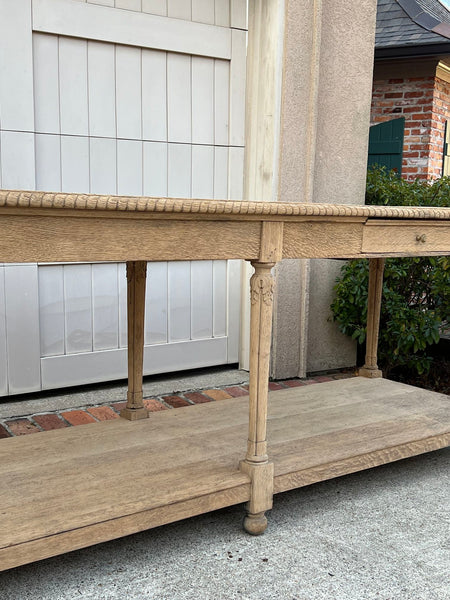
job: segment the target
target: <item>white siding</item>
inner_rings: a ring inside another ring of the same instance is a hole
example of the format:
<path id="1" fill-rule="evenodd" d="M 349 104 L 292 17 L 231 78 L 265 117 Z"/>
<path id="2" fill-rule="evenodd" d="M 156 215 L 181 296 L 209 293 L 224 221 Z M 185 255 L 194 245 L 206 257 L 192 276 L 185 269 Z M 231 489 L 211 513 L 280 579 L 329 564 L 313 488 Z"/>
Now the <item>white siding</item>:
<path id="1" fill-rule="evenodd" d="M 191 104 L 191 57 L 182 55 L 172 54 L 168 54 L 167 73 L 168 103 L 168 140 L 171 142 L 176 142 L 191 143 L 191 138 L 192 125 L 191 118 L 192 113 Z"/>
<path id="2" fill-rule="evenodd" d="M 141 49 L 122 46 L 116 46 L 116 86 L 117 120 L 117 137 L 127 139 L 141 139 L 142 135 L 141 122 L 142 101 L 141 88 Z"/>
<path id="3" fill-rule="evenodd" d="M 31 133 L 11 131 L 0 131 L 0 137 L 1 159 L 1 174 L 2 186 L 7 189 L 33 189 L 35 185 L 34 135 Z"/>
<path id="4" fill-rule="evenodd" d="M 142 50 L 142 97 L 145 99 L 142 106 L 142 118 L 143 138 L 148 140 L 157 141 L 167 141 L 167 53 L 158 51 Z"/>
<path id="5" fill-rule="evenodd" d="M 6 332 L 6 316 L 5 293 L 5 267 L 0 263 L 0 396 L 7 395 L 8 391 L 7 355 Z"/>
<path id="6" fill-rule="evenodd" d="M 89 111 L 89 133 L 91 136 L 116 137 L 116 78 L 115 59 L 116 49 L 114 45 L 92 41 L 88 41 L 88 89 Z"/>
<path id="7" fill-rule="evenodd" d="M 0 154 L 0 186 L 9 188 L 151 196 L 237 198 L 242 194 L 244 83 L 232 80 L 245 74 L 245 32 L 229 30 L 230 19 L 242 24 L 242 11 L 225 0 L 21 0 L 0 0 Z M 11 394 L 126 376 L 126 281 L 124 264 L 0 265 L 0 394 Z M 149 263 L 148 267 L 145 339 L 145 373 L 205 366 L 237 359 L 237 328 L 230 328 L 229 310 L 234 311 L 233 324 L 238 324 L 239 265 L 233 262 Z M 236 307 L 229 308 L 227 298 L 233 296 Z M 228 351 L 228 338 L 233 340 L 235 348 Z"/>
<path id="8" fill-rule="evenodd" d="M 214 144 L 214 61 L 201 57 L 192 57 L 192 142 L 195 144 Z"/>
<path id="9" fill-rule="evenodd" d="M 61 37 L 59 41 L 59 85 L 60 105 L 61 133 L 71 135 L 88 135 L 88 97 L 87 86 L 88 82 L 87 73 L 87 41 Z"/>
<path id="10" fill-rule="evenodd" d="M 219 26 L 226 27 L 230 27 L 230 3 L 232 4 L 233 18 L 233 27 L 241 28 L 245 28 L 246 18 L 246 0 L 138 0 L 79 0 L 77 1 L 125 9 L 157 15 L 164 16 L 168 16 L 168 3 L 170 6 L 170 16 L 186 20 L 191 20 L 195 22 L 215 24 Z"/>
<path id="11" fill-rule="evenodd" d="M 33 90 L 32 38 L 30 34 L 31 30 L 31 0 L 0 0 L 0 37 L 1 41 L 0 64 L 0 129 L 34 132 Z"/>
<path id="12" fill-rule="evenodd" d="M 8 388 L 10 394 L 24 393 L 40 389 L 41 385 L 39 357 L 40 353 L 39 319 L 38 306 L 38 270 L 36 265 L 6 265 L 4 269 L 5 291 L 6 339 L 8 374 Z"/>
<path id="13" fill-rule="evenodd" d="M 36 131 L 39 132 L 59 134 L 61 130 L 60 127 L 60 92 L 59 69 L 59 38 L 51 35 L 35 34 L 33 40 L 34 78 L 35 110 L 35 123 Z"/>

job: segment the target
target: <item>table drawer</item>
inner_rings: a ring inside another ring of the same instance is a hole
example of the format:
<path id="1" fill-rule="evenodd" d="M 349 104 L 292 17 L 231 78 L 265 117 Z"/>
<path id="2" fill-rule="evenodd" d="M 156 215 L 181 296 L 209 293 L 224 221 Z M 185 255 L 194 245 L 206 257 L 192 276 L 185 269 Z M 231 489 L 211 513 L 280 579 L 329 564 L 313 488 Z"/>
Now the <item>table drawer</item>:
<path id="1" fill-rule="evenodd" d="M 414 221 L 401 223 L 385 221 L 378 222 L 370 221 L 364 227 L 362 249 L 362 253 L 396 253 L 407 256 L 411 255 L 446 254 L 450 253 L 450 230 L 447 222 L 436 222 L 426 223 Z"/>

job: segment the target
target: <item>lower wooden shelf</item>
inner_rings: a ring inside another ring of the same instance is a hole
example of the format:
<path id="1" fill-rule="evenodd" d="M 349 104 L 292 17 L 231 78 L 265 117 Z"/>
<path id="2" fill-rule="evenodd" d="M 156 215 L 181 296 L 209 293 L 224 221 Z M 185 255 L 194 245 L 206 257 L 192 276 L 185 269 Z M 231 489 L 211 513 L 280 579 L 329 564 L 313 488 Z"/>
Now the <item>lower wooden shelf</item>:
<path id="1" fill-rule="evenodd" d="M 122 419 L 0 441 L 0 518 L 0 570 L 17 566 L 248 500 L 250 496 L 250 479 L 238 469 L 239 460 L 245 456 L 248 418 L 248 398 L 238 398 L 152 414 L 148 420 L 131 422 Z M 449 398 L 444 395 L 381 379 L 355 378 L 273 392 L 269 396 L 268 453 L 275 466 L 275 493 L 448 446 L 450 442 L 450 421 Z"/>

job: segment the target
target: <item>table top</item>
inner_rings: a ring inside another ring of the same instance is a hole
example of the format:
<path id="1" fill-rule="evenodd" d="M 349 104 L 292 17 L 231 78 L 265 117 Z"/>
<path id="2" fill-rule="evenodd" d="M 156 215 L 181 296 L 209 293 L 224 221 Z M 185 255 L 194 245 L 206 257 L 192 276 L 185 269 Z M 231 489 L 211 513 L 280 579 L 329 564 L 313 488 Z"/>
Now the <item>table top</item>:
<path id="1" fill-rule="evenodd" d="M 0 262 L 55 262 L 208 260 L 243 259 L 252 261 L 275 262 L 284 258 L 354 258 L 388 256 L 425 256 L 450 254 L 450 208 L 431 207 L 361 206 L 330 204 L 315 204 L 112 196 L 26 191 L 0 190 Z"/>
<path id="2" fill-rule="evenodd" d="M 195 215 L 199 219 L 207 219 L 212 215 L 216 217 L 223 216 L 231 220 L 252 216 L 262 220 L 280 217 L 293 220 L 297 217 L 344 217 L 395 219 L 415 219 L 450 220 L 450 208 L 436 207 L 374 206 L 361 206 L 338 204 L 294 203 L 195 199 L 162 198 L 45 192 L 5 190 L 0 190 L 0 208 L 59 209 L 81 211 L 106 211 L 162 215 Z"/>

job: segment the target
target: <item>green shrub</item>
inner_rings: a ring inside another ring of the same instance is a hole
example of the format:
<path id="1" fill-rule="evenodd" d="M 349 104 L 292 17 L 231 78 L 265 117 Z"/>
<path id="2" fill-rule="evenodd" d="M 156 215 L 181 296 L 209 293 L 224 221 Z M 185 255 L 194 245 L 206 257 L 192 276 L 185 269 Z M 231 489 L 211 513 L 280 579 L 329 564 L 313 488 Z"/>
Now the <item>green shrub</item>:
<path id="1" fill-rule="evenodd" d="M 379 351 L 379 363 L 386 373 L 396 367 L 406 367 L 420 374 L 428 372 L 432 360 L 427 351 L 429 346 L 438 342 L 441 327 L 450 321 L 450 257 L 429 257 L 425 258 L 391 258 L 386 260 L 383 288 L 383 298 L 380 322 Z M 366 198 L 366 204 L 416 206 L 450 206 L 450 178 L 443 178 L 431 184 L 417 180 L 411 184 L 383 168 L 373 168 L 368 172 Z M 350 336 L 360 344 L 365 343 L 366 329 L 368 278 L 368 260 L 353 260 L 345 264 L 335 287 L 336 296 L 331 306 L 334 319 L 343 333 Z"/>

